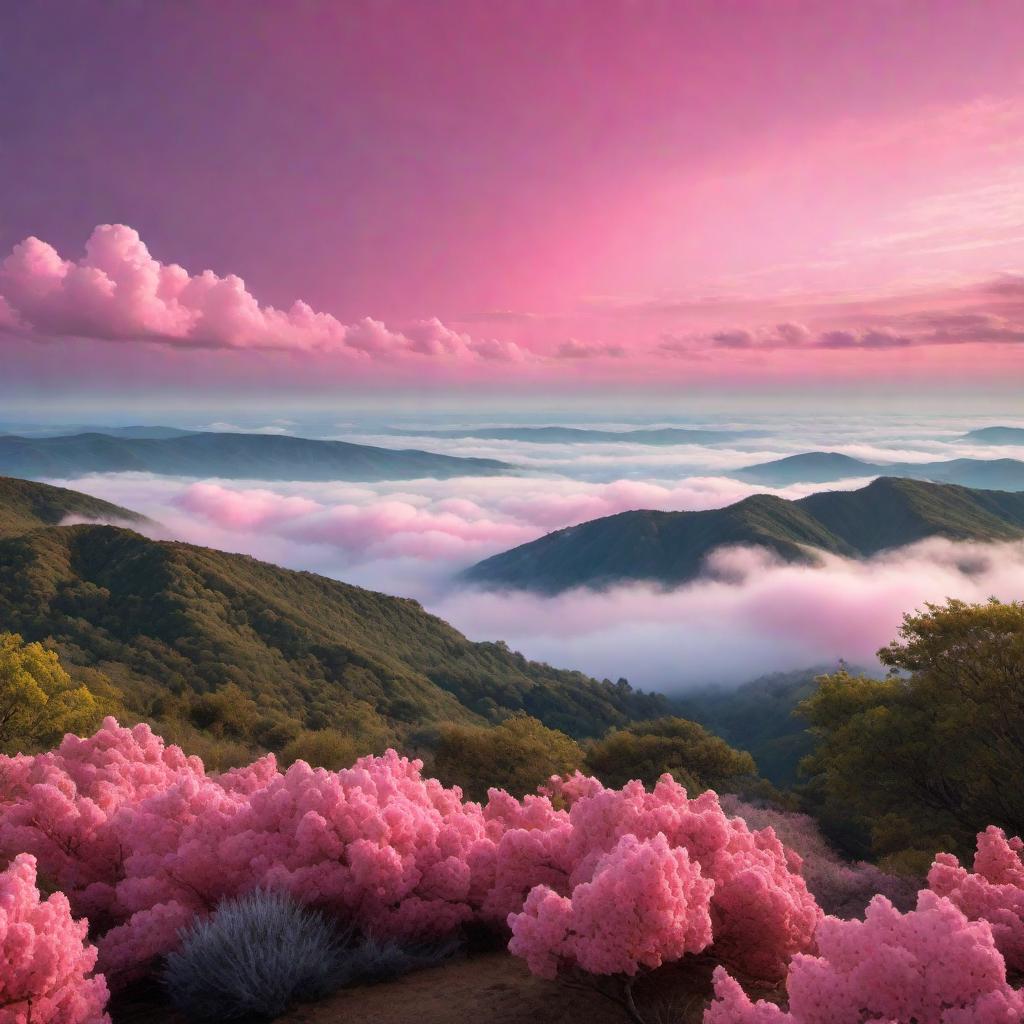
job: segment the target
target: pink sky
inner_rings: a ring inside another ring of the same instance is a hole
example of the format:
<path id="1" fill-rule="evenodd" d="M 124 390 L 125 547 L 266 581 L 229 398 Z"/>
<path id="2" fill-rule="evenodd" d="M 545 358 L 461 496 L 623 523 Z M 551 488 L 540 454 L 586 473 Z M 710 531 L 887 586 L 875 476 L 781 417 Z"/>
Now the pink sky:
<path id="1" fill-rule="evenodd" d="M 1019 388 L 1024 362 L 1024 20 L 1017 2 L 662 2 L 658 0 L 305 4 L 223 1 L 215 5 L 43 2 L 0 11 L 9 50 L 0 245 L 0 339 L 9 369 L 6 391 L 58 387 L 87 393 L 131 384 L 142 390 L 395 389 L 741 388 L 796 391 L 821 383 L 858 387 L 893 378 L 924 388 Z"/>

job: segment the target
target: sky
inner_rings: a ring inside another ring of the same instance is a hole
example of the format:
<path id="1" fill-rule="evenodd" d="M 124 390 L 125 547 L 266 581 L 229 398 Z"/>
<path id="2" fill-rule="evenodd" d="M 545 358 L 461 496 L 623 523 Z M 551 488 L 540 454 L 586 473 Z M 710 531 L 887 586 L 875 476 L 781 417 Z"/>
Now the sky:
<path id="1" fill-rule="evenodd" d="M 874 394 L 895 403 L 993 398 L 1007 407 L 1024 392 L 1024 25 L 1017 0 L 864 2 L 595 0 L 314 2 L 42 0 L 0 9 L 0 353 L 0 394 L 7 408 L 101 407 L 112 397 L 154 408 L 374 399 L 400 411 L 437 401 L 537 401 L 727 395 L 738 401 Z"/>

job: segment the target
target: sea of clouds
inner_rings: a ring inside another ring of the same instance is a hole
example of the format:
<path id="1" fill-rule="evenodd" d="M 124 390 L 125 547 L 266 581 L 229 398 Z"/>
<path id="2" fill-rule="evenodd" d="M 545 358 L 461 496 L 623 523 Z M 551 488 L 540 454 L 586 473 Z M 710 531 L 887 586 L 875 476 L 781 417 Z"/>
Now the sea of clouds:
<path id="1" fill-rule="evenodd" d="M 709 577 L 670 591 L 642 585 L 616 587 L 603 592 L 575 591 L 553 597 L 513 592 L 484 593 L 459 584 L 457 573 L 478 560 L 565 526 L 631 509 L 695 510 L 719 507 L 764 491 L 795 500 L 823 487 L 802 484 L 775 490 L 740 483 L 723 474 L 748 464 L 821 448 L 876 461 L 926 461 L 957 457 L 1024 457 L 1024 450 L 968 445 L 954 439 L 971 425 L 922 420 L 831 422 L 820 418 L 779 434 L 720 444 L 654 447 L 623 443 L 557 445 L 340 431 L 337 435 L 368 443 L 504 459 L 517 467 L 510 475 L 365 484 L 197 480 L 139 474 L 106 474 L 54 481 L 144 513 L 161 524 L 153 534 L 246 553 L 289 567 L 306 569 L 393 594 L 415 598 L 474 639 L 502 639 L 528 656 L 612 679 L 624 676 L 636 685 L 673 692 L 709 684 L 733 685 L 764 673 L 838 662 L 872 663 L 875 650 L 894 636 L 903 613 L 930 601 L 1022 597 L 1024 544 L 958 544 L 935 539 L 862 562 L 827 556 L 818 567 L 782 565 L 757 549 L 720 550 L 710 559 Z M 864 486 L 866 478 L 828 484 L 832 489 Z"/>

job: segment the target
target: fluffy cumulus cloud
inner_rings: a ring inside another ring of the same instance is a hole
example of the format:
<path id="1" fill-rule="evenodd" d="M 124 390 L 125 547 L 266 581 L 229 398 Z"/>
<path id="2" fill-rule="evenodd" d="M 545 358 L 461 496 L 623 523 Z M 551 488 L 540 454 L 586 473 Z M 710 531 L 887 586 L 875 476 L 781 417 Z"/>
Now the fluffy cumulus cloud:
<path id="1" fill-rule="evenodd" d="M 252 349 L 335 353 L 357 358 L 386 360 L 401 356 L 435 357 L 456 361 L 523 361 L 528 354 L 512 342 L 475 338 L 452 330 L 436 319 L 421 321 L 399 331 L 369 317 L 349 325 L 298 300 L 285 310 L 260 304 L 237 275 L 220 276 L 209 270 L 193 275 L 178 264 L 163 264 L 152 256 L 136 230 L 125 225 L 99 225 L 87 241 L 84 256 L 78 261 L 64 259 L 54 247 L 34 236 L 23 240 L 0 264 L 0 328 L 43 338 L 69 337 L 115 341 L 148 341 L 183 347 L 225 349 Z"/>

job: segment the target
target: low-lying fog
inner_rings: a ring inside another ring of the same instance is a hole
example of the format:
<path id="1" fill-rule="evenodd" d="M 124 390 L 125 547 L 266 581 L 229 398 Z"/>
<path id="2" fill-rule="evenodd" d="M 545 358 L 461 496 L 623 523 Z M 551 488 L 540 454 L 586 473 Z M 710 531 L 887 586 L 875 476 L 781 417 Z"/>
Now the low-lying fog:
<path id="1" fill-rule="evenodd" d="M 442 438 L 339 429 L 328 436 L 374 444 L 503 459 L 519 467 L 515 475 L 370 484 L 278 483 L 181 479 L 138 474 L 96 475 L 57 482 L 142 512 L 163 524 L 162 535 L 249 554 L 293 568 L 307 569 L 394 594 L 416 598 L 474 639 L 503 639 L 529 657 L 670 692 L 710 683 L 731 685 L 768 672 L 846 660 L 867 665 L 876 649 L 894 636 L 902 613 L 929 601 L 1022 597 L 1024 544 L 984 545 L 929 541 L 861 563 L 830 556 L 819 569 L 780 565 L 756 549 L 716 553 L 717 576 L 666 593 L 647 586 L 623 586 L 601 593 L 577 591 L 551 598 L 526 594 L 467 591 L 453 579 L 460 570 L 482 558 L 564 526 L 629 509 L 693 510 L 720 507 L 757 492 L 799 498 L 825 486 L 799 485 L 775 490 L 740 483 L 722 475 L 743 466 L 805 451 L 830 450 L 873 461 L 931 461 L 955 458 L 1024 458 L 1024 448 L 983 446 L 956 441 L 964 431 L 987 423 L 912 419 L 844 422 L 819 418 L 798 425 L 760 422 L 740 425 L 772 430 L 773 434 L 711 445 L 646 446 L 627 442 L 567 445 Z M 866 478 L 825 485 L 833 489 L 863 486 Z"/>

